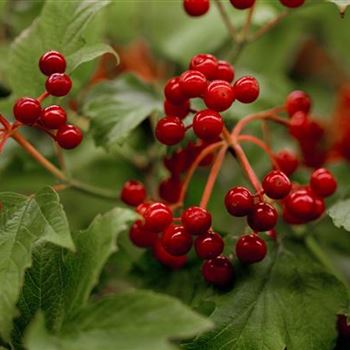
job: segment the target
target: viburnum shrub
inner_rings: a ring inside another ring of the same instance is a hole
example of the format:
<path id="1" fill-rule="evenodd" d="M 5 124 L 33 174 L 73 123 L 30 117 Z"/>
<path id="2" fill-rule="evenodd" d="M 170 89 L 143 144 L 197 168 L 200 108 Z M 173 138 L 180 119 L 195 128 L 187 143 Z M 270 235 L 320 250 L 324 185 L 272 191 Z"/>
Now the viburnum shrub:
<path id="1" fill-rule="evenodd" d="M 338 0 L 195 0 L 171 1 L 47 0 L 3 2 L 0 12 L 5 20 L 0 37 L 2 60 L 0 64 L 0 167 L 1 171 L 0 214 L 0 350 L 165 350 L 176 349 L 199 350 L 350 350 L 350 264 L 350 201 L 349 197 L 350 131 L 350 80 L 347 60 L 349 24 L 346 11 L 349 2 Z M 337 18 L 335 3 L 344 19 Z"/>

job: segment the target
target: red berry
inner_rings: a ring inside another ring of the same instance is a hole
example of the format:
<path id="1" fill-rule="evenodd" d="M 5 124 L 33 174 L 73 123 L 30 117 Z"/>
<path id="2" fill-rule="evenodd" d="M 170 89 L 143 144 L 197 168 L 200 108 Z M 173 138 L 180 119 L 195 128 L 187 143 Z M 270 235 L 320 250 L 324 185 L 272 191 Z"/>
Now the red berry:
<path id="1" fill-rule="evenodd" d="M 183 225 L 188 232 L 193 235 L 200 235 L 206 233 L 210 229 L 212 222 L 212 218 L 210 213 L 205 209 L 200 207 L 192 206 L 185 210 L 182 215 L 181 219 Z"/>
<path id="2" fill-rule="evenodd" d="M 323 198 L 315 197 L 315 203 L 313 212 L 311 216 L 310 215 L 310 220 L 316 220 L 320 218 L 324 213 L 326 209 L 325 202 Z"/>
<path id="3" fill-rule="evenodd" d="M 210 1 L 208 0 L 184 0 L 183 3 L 184 8 L 188 15 L 196 17 L 201 16 L 208 12 L 208 11 L 210 7 Z"/>
<path id="4" fill-rule="evenodd" d="M 224 111 L 230 108 L 235 99 L 234 91 L 231 85 L 227 81 L 221 80 L 215 80 L 209 84 L 205 92 L 204 97 L 204 102 L 208 108 L 218 112 Z"/>
<path id="5" fill-rule="evenodd" d="M 273 170 L 266 175 L 263 181 L 262 185 L 265 192 L 267 196 L 273 199 L 283 199 L 288 195 L 292 188 L 292 184 L 288 177 L 281 171 L 277 170 Z"/>
<path id="6" fill-rule="evenodd" d="M 267 251 L 267 247 L 265 241 L 256 234 L 251 234 L 249 235 L 241 236 L 237 242 L 235 248 L 237 257 L 242 263 L 249 264 L 257 263 L 265 258 Z"/>
<path id="7" fill-rule="evenodd" d="M 291 117 L 297 112 L 303 112 L 307 115 L 310 111 L 311 107 L 311 100 L 309 96 L 309 95 L 302 91 L 297 90 L 292 92 L 291 92 L 287 97 L 285 106 L 290 117 Z"/>
<path id="8" fill-rule="evenodd" d="M 153 253 L 155 257 L 158 261 L 164 265 L 169 267 L 175 270 L 181 268 L 185 265 L 187 261 L 187 257 L 186 255 L 180 256 L 174 256 L 168 253 L 164 247 L 163 246 L 160 240 L 157 240 L 153 248 Z"/>
<path id="9" fill-rule="evenodd" d="M 170 156 L 165 157 L 163 162 L 165 167 L 174 175 L 178 175 L 186 170 L 187 166 L 187 157 L 186 150 L 180 149 L 175 152 Z"/>
<path id="10" fill-rule="evenodd" d="M 276 210 L 273 206 L 268 203 L 261 202 L 254 205 L 252 212 L 248 216 L 247 221 L 249 225 L 253 230 L 258 232 L 263 231 L 268 231 L 272 229 L 277 225 L 278 215 Z"/>
<path id="11" fill-rule="evenodd" d="M 198 257 L 202 259 L 212 259 L 218 256 L 223 252 L 224 246 L 224 242 L 220 235 L 214 232 L 208 232 L 197 237 L 195 241 L 195 249 Z"/>
<path id="12" fill-rule="evenodd" d="M 67 95 L 71 89 L 72 85 L 72 82 L 69 76 L 63 73 L 55 73 L 51 75 L 50 75 L 47 80 L 45 85 L 48 93 L 53 96 L 59 97 Z"/>
<path id="13" fill-rule="evenodd" d="M 302 6 L 304 4 L 305 0 L 280 0 L 281 4 L 289 8 L 296 8 Z"/>
<path id="14" fill-rule="evenodd" d="M 214 285 L 218 287 L 227 287 L 233 282 L 234 272 L 232 264 L 229 259 L 223 256 L 218 256 L 218 257 L 205 261 L 202 266 L 202 273 L 205 280 L 209 283 Z"/>
<path id="15" fill-rule="evenodd" d="M 192 246 L 192 236 L 187 232 L 183 226 L 171 225 L 163 232 L 161 239 L 162 246 L 165 248 L 168 253 L 174 256 L 179 256 L 184 255 L 189 252 Z"/>
<path id="16" fill-rule="evenodd" d="M 167 100 L 165 100 L 164 103 L 164 110 L 166 115 L 169 116 L 175 116 L 181 118 L 179 119 L 184 119 L 188 114 L 190 111 L 190 104 L 189 100 L 185 100 L 182 104 L 174 104 Z"/>
<path id="17" fill-rule="evenodd" d="M 283 150 L 275 154 L 275 159 L 281 171 L 282 171 L 288 176 L 294 173 L 298 167 L 299 165 L 299 161 L 295 155 L 289 151 L 285 150 Z"/>
<path id="18" fill-rule="evenodd" d="M 242 186 L 238 186 L 240 187 L 235 187 L 229 190 L 225 197 L 225 206 L 227 210 L 230 214 L 234 216 L 241 217 L 248 215 L 252 211 L 254 204 L 254 200 L 253 196 L 249 190 Z"/>
<path id="19" fill-rule="evenodd" d="M 148 231 L 144 229 L 143 224 L 141 220 L 137 220 L 131 227 L 129 233 L 129 237 L 132 243 L 136 246 L 142 248 L 152 247 L 155 243 L 158 238 L 158 234 L 153 232 Z"/>
<path id="20" fill-rule="evenodd" d="M 290 214 L 301 220 L 306 221 L 311 220 L 314 214 L 315 210 L 315 198 L 312 194 L 310 190 L 306 189 L 298 189 L 290 194 L 286 199 L 285 204 L 286 208 Z"/>
<path id="21" fill-rule="evenodd" d="M 331 172 L 324 168 L 321 168 L 314 171 L 311 176 L 310 183 L 311 189 L 318 195 L 322 197 L 326 197 L 330 196 L 336 191 L 337 187 L 337 182 L 333 175 L 332 176 Z"/>
<path id="22" fill-rule="evenodd" d="M 234 92 L 237 100 L 243 103 L 252 103 L 258 98 L 260 91 L 259 85 L 257 80 L 253 77 L 249 76 L 245 76 L 236 81 L 234 85 Z"/>
<path id="23" fill-rule="evenodd" d="M 31 125 L 35 123 L 40 116 L 41 111 L 41 107 L 39 101 L 35 99 L 28 97 L 23 97 L 19 99 L 18 99 L 15 104 L 13 108 L 13 112 L 16 119 L 17 120 L 22 123 L 27 125 Z"/>
<path id="24" fill-rule="evenodd" d="M 144 186 L 141 182 L 134 180 L 128 180 L 123 186 L 121 193 L 121 200 L 128 205 L 136 207 L 137 206 L 144 202 L 146 198 L 146 191 Z"/>
<path id="25" fill-rule="evenodd" d="M 217 71 L 216 74 L 215 79 L 219 80 L 223 80 L 228 82 L 231 83 L 234 79 L 234 75 L 235 75 L 233 66 L 227 62 L 225 61 L 218 61 Z"/>
<path id="26" fill-rule="evenodd" d="M 338 315 L 337 318 L 337 327 L 339 335 L 344 338 L 349 339 L 350 339 L 350 322 L 348 322 L 348 319 L 346 315 Z"/>
<path id="27" fill-rule="evenodd" d="M 158 141 L 166 145 L 174 145 L 180 142 L 184 138 L 185 134 L 185 129 L 184 125 L 181 120 L 177 117 L 173 116 L 168 116 L 159 120 L 156 127 L 155 134 Z"/>
<path id="28" fill-rule="evenodd" d="M 57 131 L 55 139 L 60 146 L 61 147 L 65 149 L 72 149 L 78 146 L 81 142 L 83 138 L 83 135 L 81 129 L 76 126 L 67 124 L 67 125 L 61 125 Z"/>
<path id="29" fill-rule="evenodd" d="M 205 90 L 207 86 L 207 80 L 204 74 L 198 71 L 193 70 L 189 70 L 183 73 L 182 73 L 179 79 L 179 83 L 183 94 L 188 98 L 201 97 L 205 91 Z"/>
<path id="30" fill-rule="evenodd" d="M 208 54 L 198 54 L 192 58 L 189 67 L 190 70 L 193 70 L 201 72 L 208 80 L 211 80 L 216 79 L 218 66 L 218 62 L 216 58 L 212 55 Z"/>
<path id="31" fill-rule="evenodd" d="M 45 108 L 42 112 L 40 116 L 40 121 L 42 122 L 43 126 L 49 129 L 57 129 L 61 126 L 65 124 L 67 120 L 67 116 L 65 110 L 61 107 L 56 105 L 52 105 L 50 106 Z"/>
<path id="32" fill-rule="evenodd" d="M 230 0 L 231 4 L 236 8 L 242 10 L 250 8 L 255 4 L 255 0 Z"/>
<path id="33" fill-rule="evenodd" d="M 173 176 L 161 182 L 159 186 L 159 194 L 161 198 L 165 201 L 169 203 L 175 203 L 179 200 L 181 192 L 182 187 L 182 183 L 179 177 L 177 176 Z"/>
<path id="34" fill-rule="evenodd" d="M 160 232 L 166 229 L 172 222 L 172 212 L 168 206 L 160 202 L 156 202 L 148 206 L 143 215 L 145 222 L 145 228 L 153 232 Z"/>
<path id="35" fill-rule="evenodd" d="M 291 118 L 289 126 L 289 133 L 294 137 L 299 140 L 307 139 L 309 134 L 310 119 L 309 119 L 308 115 L 301 111 L 299 111 L 294 114 Z"/>
<path id="36" fill-rule="evenodd" d="M 63 55 L 60 53 L 56 51 L 49 51 L 42 55 L 39 61 L 39 67 L 42 73 L 48 76 L 49 76 L 55 73 L 64 73 L 66 68 L 66 61 Z"/>
<path id="37" fill-rule="evenodd" d="M 193 119 L 193 129 L 195 134 L 201 139 L 209 142 L 214 140 L 219 137 L 223 129 L 224 123 L 222 118 L 220 114 L 213 110 L 207 109 L 196 113 Z"/>
<path id="38" fill-rule="evenodd" d="M 287 223 L 293 225 L 298 225 L 303 224 L 308 221 L 297 216 L 292 212 L 285 206 L 283 209 L 283 220 Z"/>
<path id="39" fill-rule="evenodd" d="M 181 105 L 187 101 L 188 99 L 184 96 L 180 87 L 179 81 L 179 77 L 174 77 L 167 82 L 164 88 L 164 94 L 167 100 L 173 104 L 177 105 L 179 104 Z"/>
<path id="40" fill-rule="evenodd" d="M 152 203 L 153 202 L 144 202 L 137 206 L 136 211 L 136 212 L 142 216 L 143 216 L 145 212 Z"/>

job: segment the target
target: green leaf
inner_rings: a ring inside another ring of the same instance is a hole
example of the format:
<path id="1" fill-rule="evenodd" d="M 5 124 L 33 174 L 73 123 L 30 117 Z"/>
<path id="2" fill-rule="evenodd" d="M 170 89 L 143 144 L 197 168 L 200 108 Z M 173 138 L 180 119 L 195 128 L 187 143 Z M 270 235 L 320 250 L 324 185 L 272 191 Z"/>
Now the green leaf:
<path id="1" fill-rule="evenodd" d="M 35 20 L 31 26 L 21 33 L 14 43 L 10 54 L 9 77 L 10 84 L 16 96 L 23 95 L 36 96 L 43 92 L 45 78 L 40 72 L 38 66 L 38 60 L 43 53 L 48 50 L 58 50 L 68 57 L 78 50 L 83 48 L 85 44 L 83 34 L 88 24 L 97 13 L 111 1 L 107 0 L 91 0 L 65 1 L 47 0 L 44 6 L 41 15 Z M 88 61 L 89 57 L 95 58 L 90 49 L 86 49 L 87 57 L 83 58 L 82 55 L 79 60 L 75 57 L 75 61 L 71 63 L 68 58 L 68 65 L 73 68 L 77 68 L 77 64 Z"/>
<path id="2" fill-rule="evenodd" d="M 0 201 L 3 206 L 0 217 L 0 254 L 1 258 L 0 263 L 0 335 L 6 340 L 8 340 L 12 325 L 12 319 L 17 315 L 16 304 L 23 283 L 25 271 L 31 266 L 32 262 L 31 254 L 34 245 L 46 241 L 73 250 L 74 247 L 66 217 L 60 204 L 58 196 L 51 188 L 45 188 L 34 196 L 27 197 L 12 193 L 0 193 Z"/>
<path id="3" fill-rule="evenodd" d="M 101 83 L 91 90 L 83 103 L 83 114 L 91 119 L 91 127 L 94 138 L 97 145 L 110 149 L 114 146 L 122 143 L 131 131 L 136 127 L 153 112 L 161 110 L 161 96 L 156 94 L 153 88 L 132 75 L 127 74 L 117 80 Z"/>
<path id="4" fill-rule="evenodd" d="M 287 348 L 291 350 L 307 349 L 312 350 L 327 350 L 332 349 L 336 339 L 336 314 L 342 310 L 347 304 L 348 298 L 345 287 L 332 275 L 325 271 L 324 267 L 317 262 L 302 243 L 287 242 L 278 249 L 270 249 L 267 259 L 257 265 L 243 269 L 237 277 L 237 282 L 231 292 L 216 296 L 217 307 L 212 315 L 212 319 L 218 328 L 189 344 L 186 349 L 255 350 L 279 350 Z"/>
<path id="5" fill-rule="evenodd" d="M 335 4 L 339 9 L 340 13 L 342 17 L 344 16 L 347 8 L 350 4 L 350 0 L 326 0 L 328 1 Z"/>
<path id="6" fill-rule="evenodd" d="M 17 334 L 20 334 L 38 310 L 44 311 L 48 328 L 58 331 L 65 319 L 69 317 L 87 301 L 93 288 L 96 284 L 102 269 L 107 259 L 116 249 L 116 239 L 119 233 L 126 230 L 131 221 L 135 218 L 134 212 L 128 209 L 116 208 L 106 214 L 97 216 L 87 230 L 79 232 L 75 237 L 76 253 L 68 252 L 57 246 L 43 244 L 37 247 L 34 251 L 32 268 L 27 271 L 24 288 L 19 303 L 21 316 L 16 323 Z"/>
<path id="7" fill-rule="evenodd" d="M 329 215 L 332 219 L 335 226 L 339 228 L 343 227 L 345 230 L 350 231 L 350 199 L 346 199 L 348 200 L 343 200 L 338 202 L 332 206 L 329 210 Z"/>
<path id="8" fill-rule="evenodd" d="M 119 62 L 119 58 L 117 54 L 113 48 L 109 45 L 101 43 L 87 46 L 83 47 L 69 56 L 67 57 L 68 65 L 67 71 L 70 72 L 74 71 L 75 69 L 83 63 L 91 61 L 107 53 L 114 55 L 116 59 L 116 64 L 120 63 Z"/>
<path id="9" fill-rule="evenodd" d="M 175 348 L 170 341 L 177 339 L 184 339 L 192 337 L 211 328 L 211 322 L 194 312 L 177 300 L 170 297 L 144 291 L 135 291 L 104 299 L 81 310 L 71 322 L 66 324 L 60 336 L 54 337 L 45 331 L 43 317 L 39 315 L 30 327 L 25 340 L 28 350 L 70 350 L 74 349 L 97 350 L 112 350 L 116 349 L 131 350 L 141 349 L 146 350 L 170 350 Z"/>

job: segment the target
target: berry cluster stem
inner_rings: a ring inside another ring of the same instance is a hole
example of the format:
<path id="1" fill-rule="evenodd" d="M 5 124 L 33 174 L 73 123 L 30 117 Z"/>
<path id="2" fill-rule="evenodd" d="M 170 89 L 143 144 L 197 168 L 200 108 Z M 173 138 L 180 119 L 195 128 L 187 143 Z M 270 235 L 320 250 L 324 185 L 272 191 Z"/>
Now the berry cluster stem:
<path id="1" fill-rule="evenodd" d="M 206 208 L 212 193 L 213 188 L 215 184 L 216 180 L 222 166 L 227 150 L 228 146 L 224 145 L 220 150 L 216 157 L 215 161 L 212 167 L 206 184 L 200 204 L 200 207 L 205 208 Z"/>
<path id="2" fill-rule="evenodd" d="M 216 5 L 224 23 L 234 43 L 235 42 L 236 44 L 237 40 L 237 34 L 236 29 L 230 20 L 229 16 L 228 15 L 224 6 L 220 0 L 214 0 L 215 5 Z"/>

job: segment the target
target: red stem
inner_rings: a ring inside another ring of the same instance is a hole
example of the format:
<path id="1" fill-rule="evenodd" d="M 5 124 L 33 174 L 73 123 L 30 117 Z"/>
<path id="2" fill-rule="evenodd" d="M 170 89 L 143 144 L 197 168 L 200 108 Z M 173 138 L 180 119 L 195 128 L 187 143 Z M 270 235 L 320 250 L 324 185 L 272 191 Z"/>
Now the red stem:
<path id="1" fill-rule="evenodd" d="M 37 96 L 37 100 L 41 103 L 49 96 L 49 93 L 46 91 L 44 92 L 38 97 Z"/>

